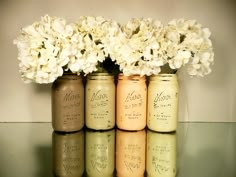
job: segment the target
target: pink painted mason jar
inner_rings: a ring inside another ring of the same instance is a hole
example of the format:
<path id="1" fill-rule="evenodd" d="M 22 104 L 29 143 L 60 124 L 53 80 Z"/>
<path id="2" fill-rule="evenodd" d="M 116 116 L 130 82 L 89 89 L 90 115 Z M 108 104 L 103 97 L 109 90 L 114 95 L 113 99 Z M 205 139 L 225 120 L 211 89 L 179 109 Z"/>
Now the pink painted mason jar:
<path id="1" fill-rule="evenodd" d="M 121 73 L 118 77 L 117 91 L 116 118 L 117 127 L 124 130 L 141 130 L 145 128 L 146 126 L 146 121 L 147 91 L 146 80 L 145 76 L 141 77 L 139 75 L 125 76 Z"/>

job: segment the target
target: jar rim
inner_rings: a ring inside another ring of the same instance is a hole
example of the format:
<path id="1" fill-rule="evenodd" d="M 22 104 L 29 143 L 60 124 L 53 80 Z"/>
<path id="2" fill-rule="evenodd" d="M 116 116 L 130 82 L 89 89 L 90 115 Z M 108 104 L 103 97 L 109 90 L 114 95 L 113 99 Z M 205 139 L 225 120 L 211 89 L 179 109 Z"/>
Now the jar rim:
<path id="1" fill-rule="evenodd" d="M 73 80 L 77 80 L 82 79 L 82 76 L 75 73 L 64 73 L 63 75 L 58 77 L 57 80 L 59 79 L 60 80 L 68 79 Z"/>
<path id="2" fill-rule="evenodd" d="M 150 81 L 161 80 L 159 81 L 164 81 L 177 80 L 177 75 L 175 74 L 160 74 L 156 75 L 151 75 L 150 77 Z"/>
<path id="3" fill-rule="evenodd" d="M 165 73 L 161 73 L 163 74 L 152 75 L 149 77 L 173 77 L 177 76 L 177 74 Z"/>
<path id="4" fill-rule="evenodd" d="M 126 76 L 122 73 L 121 72 L 118 76 L 118 80 L 132 80 L 139 81 L 143 80 L 144 82 L 146 80 L 146 76 L 141 76 L 137 74 L 133 75 Z"/>
<path id="5" fill-rule="evenodd" d="M 114 79 L 114 76 L 112 74 L 108 73 L 92 73 L 88 75 L 87 74 L 87 79 L 90 80 L 99 80 L 97 79 L 101 80 L 105 80 Z"/>
<path id="6" fill-rule="evenodd" d="M 90 75 L 95 76 L 111 76 L 113 75 L 107 72 L 95 72 L 88 74 L 88 75 L 92 76 Z"/>

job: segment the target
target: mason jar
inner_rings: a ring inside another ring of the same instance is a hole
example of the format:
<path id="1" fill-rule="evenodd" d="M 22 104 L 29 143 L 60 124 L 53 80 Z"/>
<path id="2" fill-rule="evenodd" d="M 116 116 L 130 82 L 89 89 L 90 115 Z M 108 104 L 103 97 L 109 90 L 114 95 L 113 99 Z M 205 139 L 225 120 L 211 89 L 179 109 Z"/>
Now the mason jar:
<path id="1" fill-rule="evenodd" d="M 160 132 L 168 132 L 175 131 L 177 128 L 178 114 L 178 93 L 179 91 L 178 86 L 178 82 L 176 74 L 158 74 L 160 75 L 150 76 L 150 79 L 148 87 L 148 92 L 147 123 L 147 127 L 152 130 Z"/>
<path id="2" fill-rule="evenodd" d="M 117 99 L 116 108 L 117 108 L 116 112 L 117 124 L 118 128 L 125 130 L 140 130 L 145 128 L 146 126 L 146 117 L 147 91 L 146 80 L 145 76 L 141 77 L 139 75 L 125 76 L 121 73 L 118 77 L 117 92 Z"/>
<path id="3" fill-rule="evenodd" d="M 107 73 L 94 73 L 87 76 L 87 80 L 85 92 L 85 104 L 86 102 L 85 109 L 85 123 L 88 128 L 98 130 L 103 130 L 112 129 L 115 125 L 115 89 L 114 76 Z"/>
<path id="4" fill-rule="evenodd" d="M 67 132 L 71 132 L 81 130 L 84 125 L 84 88 L 81 76 L 79 76 L 75 74 L 65 74 L 61 77 L 60 77 L 53 83 L 51 91 L 51 95 L 52 117 L 52 125 L 54 130 L 56 131 Z"/>

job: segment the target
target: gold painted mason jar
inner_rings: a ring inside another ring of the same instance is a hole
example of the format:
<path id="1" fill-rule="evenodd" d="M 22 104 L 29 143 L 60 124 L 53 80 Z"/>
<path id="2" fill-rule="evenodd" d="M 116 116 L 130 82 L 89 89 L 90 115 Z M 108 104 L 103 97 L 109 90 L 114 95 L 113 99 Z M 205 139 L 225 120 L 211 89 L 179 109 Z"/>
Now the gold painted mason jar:
<path id="1" fill-rule="evenodd" d="M 146 126 L 146 117 L 147 91 L 146 80 L 145 76 L 143 77 L 138 76 L 140 75 L 125 76 L 121 73 L 118 77 L 117 92 L 117 105 L 116 103 L 117 110 L 116 114 L 117 124 L 118 128 L 125 130 L 141 130 L 145 128 Z"/>
<path id="2" fill-rule="evenodd" d="M 86 137 L 85 142 L 86 156 L 85 154 L 86 170 L 87 177 L 113 177 L 114 172 L 115 168 L 115 131 L 113 128 L 112 130 L 98 131 L 91 130 L 87 130 L 85 136 Z"/>
<path id="3" fill-rule="evenodd" d="M 77 74 L 65 74 L 61 77 L 60 77 L 53 83 L 52 88 L 51 94 L 52 108 L 52 125 L 54 130 L 57 131 L 66 132 L 70 132 L 77 131 L 83 128 L 84 124 L 84 88 L 81 76 L 75 75 Z"/>
<path id="4" fill-rule="evenodd" d="M 145 169 L 145 165 L 146 145 L 146 132 L 145 130 L 135 131 L 126 131 L 117 129 L 116 134 L 116 165 L 117 177 L 144 177 Z"/>
<path id="5" fill-rule="evenodd" d="M 115 125 L 115 89 L 114 76 L 109 74 L 110 73 L 94 73 L 87 76 L 87 80 L 85 92 L 85 103 L 86 101 L 85 110 L 85 123 L 88 128 L 98 130 L 103 130 L 112 129 Z"/>
<path id="6" fill-rule="evenodd" d="M 160 133 L 148 130 L 147 133 L 147 150 L 146 165 L 147 177 L 175 177 L 176 175 L 176 157 L 177 157 L 176 153 L 177 149 L 176 144 L 176 133 Z"/>
<path id="7" fill-rule="evenodd" d="M 178 86 L 178 82 L 176 74 L 158 74 L 160 75 L 150 76 L 150 81 L 148 87 L 148 104 L 147 125 L 149 129 L 160 132 L 168 132 L 175 131 L 177 128 L 178 114 L 178 94 L 179 90 Z"/>
<path id="8" fill-rule="evenodd" d="M 82 176 L 84 172 L 85 165 L 84 160 L 84 132 L 85 131 L 81 130 L 77 132 L 69 133 L 53 132 L 52 137 L 52 145 L 53 165 L 53 172 L 54 176 L 67 177 L 69 176 L 74 177 L 82 177 Z"/>

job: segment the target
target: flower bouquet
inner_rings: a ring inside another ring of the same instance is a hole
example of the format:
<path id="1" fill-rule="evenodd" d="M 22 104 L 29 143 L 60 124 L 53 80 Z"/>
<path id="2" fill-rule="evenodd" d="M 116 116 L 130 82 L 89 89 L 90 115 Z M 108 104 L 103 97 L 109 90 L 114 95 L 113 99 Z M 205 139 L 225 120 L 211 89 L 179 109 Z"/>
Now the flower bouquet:
<path id="1" fill-rule="evenodd" d="M 170 21 L 167 25 L 163 25 L 160 21 L 149 18 L 140 18 L 132 19 L 123 25 L 115 21 L 101 17 L 81 16 L 76 22 L 68 24 L 64 18 L 52 17 L 45 15 L 40 20 L 22 29 L 20 34 L 14 41 L 18 49 L 19 68 L 22 80 L 27 83 L 33 82 L 41 84 L 54 83 L 65 74 L 70 73 L 70 74 L 86 76 L 93 73 L 111 73 L 116 76 L 120 73 L 125 77 L 136 75 L 143 77 L 147 76 L 155 80 L 161 80 L 157 77 L 165 76 L 165 79 L 160 81 L 168 81 L 170 74 L 175 74 L 181 67 L 187 67 L 187 71 L 190 76 L 198 76 L 202 77 L 210 73 L 214 58 L 212 43 L 210 39 L 211 34 L 209 28 L 204 28 L 194 20 L 177 19 Z M 171 103 L 166 102 L 165 104 L 155 103 L 147 103 L 150 105 L 156 105 L 160 104 L 159 107 L 165 107 L 165 111 L 158 110 L 168 118 L 157 118 L 161 115 L 154 114 L 158 116 L 154 119 L 162 119 L 166 121 L 171 115 L 167 114 L 171 108 L 166 109 Z M 178 90 L 172 91 L 177 99 Z M 67 120 L 75 119 L 67 114 Z M 164 98 L 171 98 L 175 97 L 171 94 Z M 167 85 L 163 88 L 168 88 L 171 86 Z M 155 95 L 160 97 L 160 92 Z M 164 89 L 161 93 L 162 95 L 166 90 Z M 160 100 L 157 97 L 153 100 Z"/>

